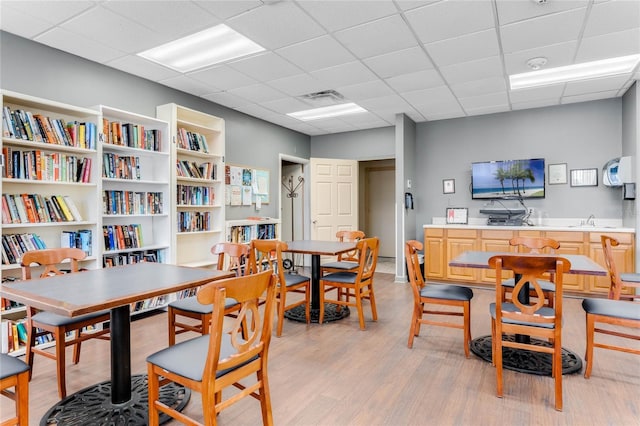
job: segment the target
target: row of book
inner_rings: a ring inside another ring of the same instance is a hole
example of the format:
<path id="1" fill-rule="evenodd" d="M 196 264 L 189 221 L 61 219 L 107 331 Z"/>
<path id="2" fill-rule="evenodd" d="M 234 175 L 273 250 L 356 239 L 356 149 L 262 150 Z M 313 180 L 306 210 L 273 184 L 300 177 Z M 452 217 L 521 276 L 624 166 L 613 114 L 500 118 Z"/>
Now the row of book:
<path id="1" fill-rule="evenodd" d="M 3 107 L 3 137 L 19 139 L 44 143 L 70 146 L 88 149 L 95 149 L 97 138 L 97 127 L 95 123 L 89 122 L 66 122 L 62 119 L 58 119 L 52 118 L 28 111 L 20 110 L 11 110 L 9 106 Z"/>
<path id="2" fill-rule="evenodd" d="M 26 319 L 14 320 L 2 319 L 0 322 L 0 352 L 5 353 L 10 353 L 25 348 L 27 341 L 27 324 Z M 35 337 L 35 345 L 41 345 L 55 340 L 52 334 L 47 333 Z M 93 326 L 85 327 L 82 332 L 90 332 L 98 329 L 103 326 L 101 324 Z M 72 338 L 74 332 L 67 332 L 65 338 Z M 45 330 L 36 327 L 36 333 L 40 333 Z"/>
<path id="3" fill-rule="evenodd" d="M 154 151 L 160 151 L 161 147 L 161 131 L 157 129 L 145 129 L 143 125 L 132 123 L 123 123 L 115 121 L 110 122 L 107 118 L 103 118 L 103 132 L 105 136 L 105 142 L 111 144 Z"/>
<path id="4" fill-rule="evenodd" d="M 177 161 L 177 175 L 181 177 L 188 177 L 193 178 L 215 180 L 217 175 L 217 168 L 215 164 L 210 162 L 206 162 L 199 164 L 192 161 L 183 160 L 181 161 Z"/>
<path id="5" fill-rule="evenodd" d="M 177 143 L 178 148 L 195 151 L 199 151 L 205 153 L 209 153 L 209 149 L 205 135 L 194 132 L 188 131 L 183 128 L 178 128 Z"/>
<path id="6" fill-rule="evenodd" d="M 140 158 L 136 156 L 122 156 L 112 153 L 103 153 L 103 165 L 102 176 L 105 178 L 111 178 L 133 180 L 140 180 Z"/>
<path id="7" fill-rule="evenodd" d="M 163 192 L 141 192 L 127 191 L 107 190 L 103 192 L 103 214 L 112 215 L 156 214 L 163 214 Z"/>
<path id="8" fill-rule="evenodd" d="M 85 252 L 87 256 L 92 256 L 92 234 L 91 230 L 83 229 L 85 230 L 71 231 L 62 231 L 61 236 L 61 247 L 68 248 L 78 248 Z"/>
<path id="9" fill-rule="evenodd" d="M 186 211 L 184 212 L 178 212 L 178 232 L 188 232 L 209 231 L 211 228 L 211 221 L 209 212 L 194 212 Z"/>
<path id="10" fill-rule="evenodd" d="M 215 201 L 215 195 L 213 187 L 183 185 L 182 185 L 177 185 L 177 205 L 193 205 L 197 206 L 210 205 L 214 205 Z"/>
<path id="11" fill-rule="evenodd" d="M 259 224 L 255 226 L 247 225 L 232 226 L 229 238 L 230 242 L 239 243 L 247 243 L 254 239 L 275 239 L 277 234 L 277 224 Z"/>
<path id="12" fill-rule="evenodd" d="M 127 225 L 109 225 L 103 226 L 103 235 L 104 237 L 105 251 L 121 250 L 135 248 L 139 248 L 143 247 L 142 229 L 140 224 L 131 224 Z"/>
<path id="13" fill-rule="evenodd" d="M 87 157 L 82 157 L 56 152 L 48 153 L 38 150 L 30 150 L 22 151 L 13 149 L 9 146 L 4 146 L 2 152 L 6 166 L 3 170 L 3 177 L 7 178 L 48 181 L 65 182 L 90 182 L 91 174 L 92 159 Z"/>
<path id="14" fill-rule="evenodd" d="M 11 264 L 19 264 L 22 256 L 28 251 L 32 250 L 45 249 L 46 245 L 42 239 L 38 235 L 31 233 L 23 233 L 19 234 L 2 234 L 2 264 L 8 265 Z"/>
<path id="15" fill-rule="evenodd" d="M 134 302 L 130 304 L 130 313 L 140 312 L 161 307 L 164 307 L 168 303 L 166 294 L 165 295 L 157 296 L 152 298 L 141 301 Z"/>
<path id="16" fill-rule="evenodd" d="M 82 216 L 71 197 L 59 195 L 45 196 L 38 194 L 2 194 L 2 224 L 21 223 L 35 223 L 62 222 L 83 221 Z"/>
<path id="17" fill-rule="evenodd" d="M 163 263 L 165 262 L 165 250 L 154 249 L 152 250 L 137 251 L 122 253 L 111 254 L 103 256 L 103 268 L 144 262 Z"/>
<path id="18" fill-rule="evenodd" d="M 15 309 L 22 308 L 24 305 L 21 303 L 4 298 L 0 298 L 0 310 L 6 312 Z M 9 276 L 2 276 L 2 283 L 10 283 L 19 280 L 17 277 Z"/>

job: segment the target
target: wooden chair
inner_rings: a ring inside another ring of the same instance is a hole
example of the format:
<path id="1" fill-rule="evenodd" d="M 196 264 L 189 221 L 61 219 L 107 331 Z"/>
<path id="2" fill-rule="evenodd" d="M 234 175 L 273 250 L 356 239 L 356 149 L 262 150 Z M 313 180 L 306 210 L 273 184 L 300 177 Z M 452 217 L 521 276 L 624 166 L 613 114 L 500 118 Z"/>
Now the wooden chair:
<path id="1" fill-rule="evenodd" d="M 195 332 L 201 334 L 207 334 L 209 329 L 208 325 L 211 319 L 212 313 L 212 306 L 199 303 L 196 296 L 187 297 L 171 302 L 168 306 L 168 314 L 169 346 L 175 345 L 176 335 L 188 332 Z M 211 253 L 218 256 L 217 265 L 217 270 L 224 270 L 235 271 L 237 276 L 243 275 L 243 269 L 246 265 L 243 264 L 249 253 L 249 247 L 244 244 L 222 242 L 214 245 L 211 249 Z M 241 306 L 235 300 L 228 298 L 225 302 L 225 315 L 235 317 Z M 200 321 L 197 323 L 189 323 L 179 320 L 179 316 Z"/>
<path id="2" fill-rule="evenodd" d="M 34 308 L 27 306 L 27 331 L 26 360 L 30 368 L 33 369 L 33 358 L 35 353 L 56 361 L 58 384 L 58 394 L 61 399 L 66 398 L 65 350 L 67 346 L 74 346 L 73 363 L 77 365 L 79 361 L 82 341 L 94 338 L 108 340 L 108 328 L 82 333 L 83 328 L 93 326 L 110 320 L 110 311 L 102 311 L 75 317 L 68 317 L 44 311 L 39 312 Z M 82 250 L 75 248 L 55 248 L 29 251 L 24 254 L 21 260 L 22 274 L 22 280 L 31 279 L 32 273 L 31 268 L 34 263 L 45 267 L 40 277 L 64 274 L 56 267 L 68 258 L 70 272 L 79 272 L 78 261 L 83 259 L 87 256 Z M 47 334 L 52 333 L 55 340 L 55 354 L 36 347 L 36 338 Z M 68 333 L 74 333 L 74 338 L 66 337 Z"/>
<path id="3" fill-rule="evenodd" d="M 200 303 L 212 306 L 212 317 L 209 327 L 209 335 L 204 335 L 171 346 L 147 357 L 149 397 L 149 426 L 159 425 L 159 414 L 162 412 L 183 423 L 192 425 L 200 424 L 161 402 L 159 388 L 169 382 L 178 383 L 201 394 L 205 425 L 216 425 L 218 413 L 248 395 L 260 400 L 264 425 L 273 425 L 267 370 L 268 351 L 272 329 L 273 306 L 275 299 L 276 278 L 270 270 L 261 273 L 218 281 L 202 287 L 197 296 Z M 228 298 L 234 298 L 242 307 L 228 328 L 223 329 L 225 312 L 224 301 Z M 222 401 L 222 389 L 232 385 L 240 390 L 226 400 Z M 250 333 L 244 339 L 239 331 L 242 320 L 251 324 Z M 259 299 L 266 291 L 266 302 L 263 309 L 259 309 Z M 247 384 L 245 380 L 255 373 L 256 383 Z M 244 385 L 238 382 L 243 379 Z"/>
<path id="4" fill-rule="evenodd" d="M 359 267 L 358 256 L 358 250 L 354 250 L 338 255 L 337 261 L 324 264 L 321 267 L 321 276 L 327 273 L 348 271 L 349 272 L 354 272 Z M 336 236 L 340 242 L 357 242 L 366 237 L 364 231 L 354 230 L 352 231 L 348 230 L 344 230 L 336 232 Z"/>
<path id="5" fill-rule="evenodd" d="M 539 254 L 545 253 L 548 254 L 555 254 L 555 250 L 560 249 L 560 243 L 553 239 L 541 237 L 515 237 L 508 242 L 512 246 L 525 248 L 525 252 Z M 548 279 L 540 279 L 539 283 L 543 291 L 545 298 L 545 305 L 552 308 L 554 299 L 551 295 L 555 289 L 553 273 L 550 273 Z M 505 289 L 503 302 L 510 300 L 515 282 L 513 278 L 505 279 L 502 285 L 507 288 Z M 535 292 L 531 289 L 530 296 L 536 297 Z"/>
<path id="6" fill-rule="evenodd" d="M 278 240 L 263 240 L 253 239 L 250 244 L 249 265 L 249 270 L 254 273 L 267 269 L 272 270 L 278 279 L 276 294 L 277 302 L 277 325 L 276 336 L 281 337 L 284 319 L 284 312 L 298 306 L 305 305 L 305 316 L 307 324 L 310 323 L 310 278 L 300 274 L 286 273 L 283 264 L 283 260 L 282 253 L 287 250 L 287 244 Z M 292 303 L 287 304 L 287 297 L 288 293 L 295 293 L 304 294 L 304 299 L 298 300 Z"/>
<path id="7" fill-rule="evenodd" d="M 319 292 L 320 298 L 319 324 L 324 321 L 324 310 L 325 302 L 336 304 L 340 306 L 356 306 L 358 313 L 360 329 L 364 331 L 365 325 L 362 301 L 367 298 L 370 302 L 372 313 L 372 319 L 377 322 L 377 315 L 373 285 L 373 281 L 379 250 L 379 240 L 377 237 L 361 239 L 357 244 L 359 264 L 358 268 L 356 272 L 335 272 L 321 277 L 320 284 L 322 287 Z M 325 290 L 329 287 L 337 289 L 337 296 L 335 300 L 330 300 L 325 297 Z M 355 302 L 350 302 L 350 297 L 355 297 Z M 345 296 L 345 300 L 342 300 L 342 296 Z"/>
<path id="8" fill-rule="evenodd" d="M 500 255 L 491 257 L 488 264 L 496 270 L 496 302 L 489 305 L 492 322 L 493 359 L 497 373 L 497 397 L 503 397 L 503 380 L 502 347 L 508 347 L 552 354 L 552 373 L 555 383 L 555 409 L 562 412 L 562 363 L 561 359 L 562 297 L 563 273 L 570 270 L 570 262 L 562 257 L 552 256 Z M 517 276 L 513 292 L 517 294 L 527 283 L 536 292 L 536 298 L 527 305 L 515 298 L 510 302 L 503 302 L 503 293 L 506 288 L 502 285 L 504 270 L 511 270 Z M 554 271 L 556 288 L 552 295 L 555 299 L 553 308 L 544 305 L 545 297 L 539 281 L 548 271 Z M 551 343 L 551 347 L 515 341 L 502 340 L 504 333 L 520 334 L 548 339 Z"/>
<path id="9" fill-rule="evenodd" d="M 412 349 L 414 337 L 419 335 L 421 324 L 425 324 L 462 329 L 464 334 L 464 349 L 466 357 L 470 357 L 469 346 L 471 341 L 470 324 L 470 300 L 474 297 L 471 289 L 463 286 L 426 284 L 421 273 L 418 255 L 418 251 L 423 249 L 423 244 L 415 240 L 410 240 L 405 243 L 405 254 L 409 278 L 414 297 L 413 310 L 408 343 L 408 347 Z M 425 314 L 434 315 L 463 316 L 463 324 L 431 320 L 426 318 Z M 449 310 L 430 310 L 426 308 L 427 304 L 431 305 L 448 306 L 462 309 L 462 312 Z"/>
<path id="10" fill-rule="evenodd" d="M 601 235 L 601 241 L 605 262 L 611 282 L 609 292 L 609 299 L 617 300 L 622 299 L 628 299 L 633 300 L 639 298 L 639 295 L 622 293 L 623 288 L 627 287 L 640 288 L 640 274 L 636 273 L 620 273 L 617 268 L 614 257 L 613 248 L 619 245 L 619 243 L 616 239 L 606 235 Z"/>
<path id="11" fill-rule="evenodd" d="M 15 416 L 0 422 L 0 426 L 12 426 L 16 425 L 23 426 L 28 426 L 29 422 L 29 372 L 30 368 L 26 363 L 16 358 L 6 354 L 0 354 L 0 393 L 5 396 L 15 401 Z M 14 387 L 13 391 L 9 390 Z"/>

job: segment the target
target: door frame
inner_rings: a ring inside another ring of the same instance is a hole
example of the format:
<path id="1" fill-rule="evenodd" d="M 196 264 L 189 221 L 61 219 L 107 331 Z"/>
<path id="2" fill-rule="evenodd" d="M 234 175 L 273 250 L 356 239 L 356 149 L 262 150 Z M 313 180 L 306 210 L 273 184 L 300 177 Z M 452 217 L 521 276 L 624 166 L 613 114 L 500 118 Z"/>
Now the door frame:
<path id="1" fill-rule="evenodd" d="M 303 188 L 304 194 L 308 195 L 304 197 L 302 205 L 303 211 L 302 225 L 303 223 L 303 237 L 306 238 L 310 235 L 311 226 L 310 221 L 310 196 L 307 194 L 310 194 L 310 160 L 303 158 L 281 153 L 279 153 L 278 174 L 278 215 L 281 220 L 280 227 L 285 226 L 282 222 L 282 192 L 281 188 L 282 184 L 282 160 L 294 163 L 301 164 L 303 169 L 303 175 L 304 179 Z M 303 258 L 304 267 L 310 265 L 310 256 L 306 255 Z"/>

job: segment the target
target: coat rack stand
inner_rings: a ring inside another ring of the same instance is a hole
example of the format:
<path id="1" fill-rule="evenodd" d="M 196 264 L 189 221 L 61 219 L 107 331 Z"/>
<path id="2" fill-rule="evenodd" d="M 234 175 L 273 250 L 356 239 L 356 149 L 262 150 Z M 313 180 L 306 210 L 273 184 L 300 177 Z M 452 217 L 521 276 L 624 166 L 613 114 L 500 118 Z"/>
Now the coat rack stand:
<path id="1" fill-rule="evenodd" d="M 295 241 L 295 232 L 294 209 L 294 199 L 298 197 L 298 192 L 302 187 L 303 182 L 304 184 L 304 178 L 298 175 L 297 182 L 294 187 L 293 175 L 287 177 L 283 177 L 282 184 L 286 191 L 286 197 L 291 200 L 291 239 Z M 287 269 L 291 269 L 291 273 L 297 273 L 296 266 L 296 256 L 294 253 L 293 257 L 293 261 L 285 262 L 283 266 Z"/>

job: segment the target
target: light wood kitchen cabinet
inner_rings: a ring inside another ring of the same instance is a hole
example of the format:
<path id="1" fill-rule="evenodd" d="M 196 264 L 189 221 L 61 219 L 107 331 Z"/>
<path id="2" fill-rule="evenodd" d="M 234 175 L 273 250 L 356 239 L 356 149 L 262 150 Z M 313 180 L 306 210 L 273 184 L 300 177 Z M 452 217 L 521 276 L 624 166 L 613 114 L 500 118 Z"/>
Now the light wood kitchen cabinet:
<path id="1" fill-rule="evenodd" d="M 517 248 L 509 246 L 509 240 L 516 236 L 537 237 L 547 237 L 557 240 L 560 244 L 559 254 L 582 254 L 588 256 L 605 268 L 600 238 L 603 233 L 583 229 L 569 230 L 545 230 L 515 227 L 511 229 L 478 227 L 429 226 L 424 228 L 425 256 L 425 279 L 434 281 L 475 283 L 490 286 L 495 285 L 495 272 L 489 269 L 455 268 L 448 266 L 449 261 L 465 251 L 473 250 L 511 252 L 518 252 Z M 575 294 L 607 294 L 609 287 L 609 277 L 568 274 L 564 277 L 564 291 Z M 621 272 L 635 272 L 635 235 L 631 232 L 603 232 L 617 239 L 621 244 L 613 249 L 616 263 Z"/>

